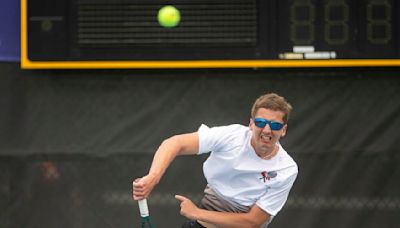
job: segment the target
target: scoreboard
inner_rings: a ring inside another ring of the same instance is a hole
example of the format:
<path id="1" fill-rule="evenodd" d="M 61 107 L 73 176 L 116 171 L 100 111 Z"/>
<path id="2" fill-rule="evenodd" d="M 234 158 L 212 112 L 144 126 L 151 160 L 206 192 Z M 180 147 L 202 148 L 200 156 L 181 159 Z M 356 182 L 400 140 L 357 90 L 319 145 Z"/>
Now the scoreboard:
<path id="1" fill-rule="evenodd" d="M 321 55 L 321 57 L 340 59 L 382 59 L 399 58 L 398 40 L 397 36 L 398 28 L 398 11 L 397 1 L 391 0 L 279 0 L 278 5 L 279 16 L 277 14 L 278 35 L 278 53 L 290 52 L 293 47 L 298 45 L 314 47 L 316 51 L 330 52 L 334 55 Z"/>
<path id="2" fill-rule="evenodd" d="M 74 68 L 242 68 L 265 67 L 329 67 L 400 66 L 399 28 L 400 24 L 400 3 L 395 0 L 113 0 L 21 0 L 21 67 L 27 69 Z M 157 21 L 157 10 L 166 5 L 173 5 L 180 11 L 181 21 L 175 28 L 163 28 Z"/>

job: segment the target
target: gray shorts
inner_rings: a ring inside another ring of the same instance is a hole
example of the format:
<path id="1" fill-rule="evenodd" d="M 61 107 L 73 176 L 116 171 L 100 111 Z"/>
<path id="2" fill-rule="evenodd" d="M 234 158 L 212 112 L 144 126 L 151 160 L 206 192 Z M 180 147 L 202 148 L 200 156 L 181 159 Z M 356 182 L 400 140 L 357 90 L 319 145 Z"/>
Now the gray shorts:
<path id="1" fill-rule="evenodd" d="M 214 211 L 225 212 L 244 213 L 248 212 L 251 208 L 251 206 L 246 206 L 239 204 L 235 202 L 229 201 L 225 199 L 221 196 L 216 193 L 213 189 L 211 189 L 209 185 L 207 185 L 204 191 L 204 197 L 202 198 L 200 207 L 207 210 Z M 264 223 L 260 228 L 267 228 L 268 224 L 272 221 L 273 217 L 272 215 L 269 220 Z"/>

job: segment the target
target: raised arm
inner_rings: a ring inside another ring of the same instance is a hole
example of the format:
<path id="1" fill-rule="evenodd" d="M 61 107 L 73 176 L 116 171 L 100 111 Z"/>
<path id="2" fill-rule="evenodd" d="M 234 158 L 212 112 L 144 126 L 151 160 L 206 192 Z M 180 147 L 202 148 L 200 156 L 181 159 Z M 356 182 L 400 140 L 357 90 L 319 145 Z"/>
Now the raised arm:
<path id="1" fill-rule="evenodd" d="M 176 156 L 181 155 L 193 155 L 198 153 L 199 143 L 198 134 L 199 133 L 196 132 L 192 133 L 184 134 L 180 135 L 176 135 L 163 141 L 156 152 L 154 156 L 152 164 L 148 174 L 147 175 L 137 179 L 133 183 L 133 198 L 136 200 L 140 200 L 148 197 L 154 187 L 160 180 L 164 173 Z"/>

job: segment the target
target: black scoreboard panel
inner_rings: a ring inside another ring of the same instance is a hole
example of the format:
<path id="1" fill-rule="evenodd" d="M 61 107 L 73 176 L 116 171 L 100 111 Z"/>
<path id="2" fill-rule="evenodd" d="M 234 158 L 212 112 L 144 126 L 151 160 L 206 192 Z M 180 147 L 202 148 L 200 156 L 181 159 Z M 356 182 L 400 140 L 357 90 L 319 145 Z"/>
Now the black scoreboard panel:
<path id="1" fill-rule="evenodd" d="M 202 67 L 302 67 L 339 66 L 400 66 L 400 55 L 398 34 L 400 23 L 400 3 L 395 0 L 167 0 L 40 0 L 21 0 L 22 44 L 21 64 L 23 68 L 161 68 L 168 67 L 179 68 Z M 174 5 L 181 12 L 181 22 L 176 28 L 164 28 L 157 23 L 157 12 L 163 5 Z"/>
<path id="2" fill-rule="evenodd" d="M 397 0 L 278 0 L 278 8 L 279 16 L 277 16 L 278 32 L 278 52 L 291 52 L 292 48 L 297 45 L 314 46 L 317 51 L 335 51 L 337 59 L 352 59 L 399 58 L 398 33 L 399 9 Z"/>

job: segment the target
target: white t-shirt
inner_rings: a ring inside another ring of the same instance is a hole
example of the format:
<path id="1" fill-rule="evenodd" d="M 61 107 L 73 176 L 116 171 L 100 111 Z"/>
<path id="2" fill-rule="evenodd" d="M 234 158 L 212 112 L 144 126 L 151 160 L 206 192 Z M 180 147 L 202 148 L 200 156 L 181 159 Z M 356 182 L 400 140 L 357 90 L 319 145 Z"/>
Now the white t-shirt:
<path id="1" fill-rule="evenodd" d="M 272 158 L 268 160 L 264 160 L 258 157 L 250 143 L 252 132 L 249 127 L 237 124 L 210 128 L 205 125 L 201 125 L 198 131 L 199 137 L 199 154 L 212 152 L 203 165 L 203 171 L 210 187 L 219 195 L 228 201 L 238 203 L 245 206 L 250 206 L 256 204 L 270 215 L 274 216 L 281 210 L 287 199 L 290 190 L 297 176 L 298 168 L 295 162 L 279 144 L 279 152 Z"/>

